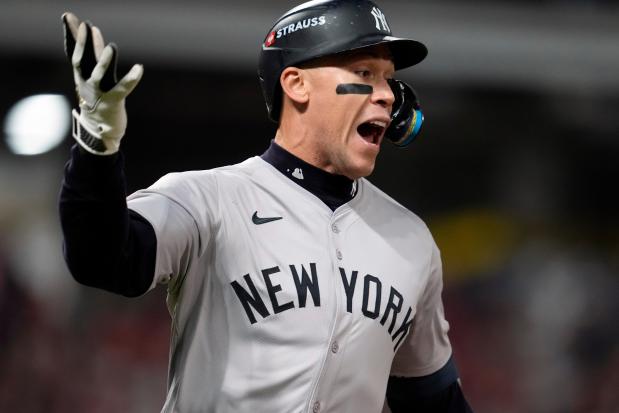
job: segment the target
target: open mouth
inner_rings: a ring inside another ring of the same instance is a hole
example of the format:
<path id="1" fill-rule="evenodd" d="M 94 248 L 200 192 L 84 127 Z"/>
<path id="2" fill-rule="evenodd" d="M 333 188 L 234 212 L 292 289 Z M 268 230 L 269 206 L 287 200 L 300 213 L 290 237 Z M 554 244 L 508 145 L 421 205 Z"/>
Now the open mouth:
<path id="1" fill-rule="evenodd" d="M 370 121 L 362 123 L 358 126 L 357 131 L 362 138 L 368 142 L 377 145 L 379 144 L 387 126 L 386 122 L 380 121 Z"/>

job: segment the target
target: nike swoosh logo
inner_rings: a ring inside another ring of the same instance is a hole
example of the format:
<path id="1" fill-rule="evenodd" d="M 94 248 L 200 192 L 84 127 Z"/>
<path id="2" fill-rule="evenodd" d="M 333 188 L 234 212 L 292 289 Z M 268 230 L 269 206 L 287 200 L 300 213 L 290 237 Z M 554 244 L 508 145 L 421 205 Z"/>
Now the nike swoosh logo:
<path id="1" fill-rule="evenodd" d="M 252 222 L 257 225 L 259 225 L 263 224 L 282 219 L 284 217 L 266 217 L 262 218 L 257 216 L 257 212 L 256 210 L 252 216 Z"/>

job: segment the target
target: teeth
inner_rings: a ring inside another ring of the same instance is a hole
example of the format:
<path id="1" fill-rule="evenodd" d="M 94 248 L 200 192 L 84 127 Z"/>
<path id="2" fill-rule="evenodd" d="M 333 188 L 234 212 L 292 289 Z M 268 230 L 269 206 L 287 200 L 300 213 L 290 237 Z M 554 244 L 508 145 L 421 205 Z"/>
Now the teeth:
<path id="1" fill-rule="evenodd" d="M 385 123 L 387 122 L 379 121 L 370 121 L 369 123 L 376 126 L 383 128 L 385 128 L 387 124 Z"/>

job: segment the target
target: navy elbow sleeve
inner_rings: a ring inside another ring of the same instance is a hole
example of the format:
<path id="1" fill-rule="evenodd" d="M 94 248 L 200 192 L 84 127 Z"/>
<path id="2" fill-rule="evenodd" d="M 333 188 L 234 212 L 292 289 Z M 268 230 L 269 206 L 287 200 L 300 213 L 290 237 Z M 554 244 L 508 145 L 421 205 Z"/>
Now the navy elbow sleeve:
<path id="1" fill-rule="evenodd" d="M 387 401 L 390 408 L 393 413 L 421 412 L 426 413 L 473 413 L 465 398 L 458 381 L 458 372 L 452 356 L 444 366 L 435 373 L 421 377 L 399 377 L 393 376 L 389 378 L 387 393 Z"/>
<path id="2" fill-rule="evenodd" d="M 66 167 L 59 200 L 59 212 L 64 241 L 63 247 L 65 260 L 73 277 L 82 284 L 127 296 L 137 296 L 147 291 L 153 280 L 156 251 L 156 236 L 153 228 L 143 217 L 127 208 L 122 153 L 109 156 L 96 156 L 85 152 L 75 145 L 71 153 L 71 158 Z"/>

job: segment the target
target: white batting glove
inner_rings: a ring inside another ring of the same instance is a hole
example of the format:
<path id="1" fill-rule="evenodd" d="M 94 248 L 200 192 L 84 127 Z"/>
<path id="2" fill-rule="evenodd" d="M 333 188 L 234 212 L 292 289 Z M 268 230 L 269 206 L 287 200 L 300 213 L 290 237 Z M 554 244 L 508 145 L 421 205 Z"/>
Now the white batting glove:
<path id="1" fill-rule="evenodd" d="M 71 60 L 78 99 L 80 112 L 73 110 L 73 135 L 77 142 L 87 151 L 97 155 L 109 155 L 117 152 L 122 138 L 126 130 L 127 118 L 125 107 L 125 99 L 137 85 L 143 74 L 143 65 L 135 64 L 127 74 L 118 82 L 116 75 L 117 47 L 111 43 L 104 47 L 104 40 L 99 29 L 86 22 L 80 22 L 76 16 L 68 12 L 62 15 L 65 38 L 65 52 Z"/>

